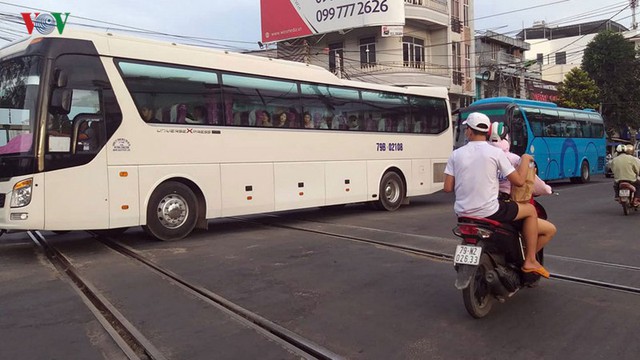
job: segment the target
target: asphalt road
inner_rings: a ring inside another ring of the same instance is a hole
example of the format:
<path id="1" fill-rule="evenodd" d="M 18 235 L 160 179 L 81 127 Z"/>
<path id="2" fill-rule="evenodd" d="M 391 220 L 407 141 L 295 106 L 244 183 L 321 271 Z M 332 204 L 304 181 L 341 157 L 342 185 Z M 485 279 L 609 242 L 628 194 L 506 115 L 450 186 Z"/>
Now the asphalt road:
<path id="1" fill-rule="evenodd" d="M 186 240 L 170 243 L 155 242 L 144 235 L 140 229 L 131 229 L 119 239 L 163 267 L 348 359 L 594 359 L 603 358 L 636 359 L 640 348 L 636 335 L 640 329 L 640 295 L 558 280 L 543 280 L 538 288 L 522 290 L 504 304 L 497 304 L 487 319 L 475 320 L 466 314 L 460 294 L 453 286 L 455 275 L 452 264 L 338 237 L 263 224 L 322 229 L 329 232 L 452 253 L 457 242 L 450 230 L 455 226 L 451 194 L 440 193 L 413 199 L 412 204 L 392 213 L 372 211 L 363 205 L 308 210 L 212 221 L 209 231 L 198 231 Z M 121 256 L 80 231 L 63 235 L 45 234 L 116 307 L 171 359 L 269 359 L 296 358 L 291 352 L 184 292 L 166 279 Z M 24 234 L 9 234 L 0 239 L 0 358 L 41 359 L 68 358 L 123 358 L 71 287 L 47 262 Z M 590 184 L 576 185 L 563 182 L 552 184 L 559 195 L 540 198 L 560 232 L 545 250 L 548 269 L 555 273 L 640 288 L 639 256 L 640 212 L 624 216 L 620 207 L 612 200 L 611 180 L 596 176 Z"/>

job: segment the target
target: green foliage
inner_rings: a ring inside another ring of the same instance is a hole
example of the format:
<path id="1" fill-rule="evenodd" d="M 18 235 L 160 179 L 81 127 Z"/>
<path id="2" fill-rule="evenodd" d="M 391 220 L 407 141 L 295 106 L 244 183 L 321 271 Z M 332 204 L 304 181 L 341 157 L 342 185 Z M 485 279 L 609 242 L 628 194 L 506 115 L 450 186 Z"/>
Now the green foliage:
<path id="1" fill-rule="evenodd" d="M 633 43 L 625 39 L 622 34 L 605 31 L 600 33 L 588 44 L 583 56 L 582 69 L 587 72 L 590 78 L 594 80 L 600 91 L 602 107 L 602 114 L 605 119 L 608 132 L 619 131 L 623 128 L 630 127 L 636 129 L 640 126 L 640 67 L 636 58 L 636 52 Z"/>
<path id="2" fill-rule="evenodd" d="M 590 78 L 587 72 L 579 68 L 573 68 L 558 85 L 559 98 L 557 102 L 559 106 L 565 107 L 582 109 L 587 108 L 595 109 L 599 108 L 599 100 L 600 92 L 594 80 Z"/>

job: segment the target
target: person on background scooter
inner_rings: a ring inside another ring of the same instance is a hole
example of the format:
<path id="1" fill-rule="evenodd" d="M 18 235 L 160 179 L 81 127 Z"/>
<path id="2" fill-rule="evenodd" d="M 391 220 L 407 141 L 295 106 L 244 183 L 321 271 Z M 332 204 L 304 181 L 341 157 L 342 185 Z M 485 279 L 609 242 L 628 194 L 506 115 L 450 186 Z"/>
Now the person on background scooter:
<path id="1" fill-rule="evenodd" d="M 465 135 L 469 142 L 465 145 L 455 150 L 449 158 L 445 170 L 444 192 L 455 192 L 455 199 L 454 210 L 458 217 L 465 216 L 483 217 L 502 222 L 510 222 L 516 220 L 523 220 L 522 234 L 526 244 L 525 260 L 522 268 L 523 272 L 536 273 L 548 279 L 550 273 L 536 260 L 536 253 L 538 238 L 538 217 L 534 206 L 528 202 L 523 204 L 511 201 L 498 200 L 499 183 L 498 178 L 498 171 L 506 176 L 509 181 L 517 186 L 524 185 L 529 166 L 533 158 L 528 154 L 523 155 L 517 170 L 511 164 L 503 151 L 490 145 L 487 140 L 490 123 L 489 117 L 481 113 L 474 112 L 462 123 L 466 125 Z"/>
<path id="2" fill-rule="evenodd" d="M 489 139 L 490 144 L 498 148 L 502 149 L 513 166 L 516 167 L 520 165 L 520 156 L 510 152 L 510 143 L 506 134 L 506 128 L 504 124 L 500 122 L 495 122 L 491 124 Z M 540 251 L 553 237 L 556 233 L 557 229 L 554 224 L 545 219 L 538 218 L 538 238 L 536 252 Z M 498 175 L 499 183 L 499 198 L 510 202 L 511 184 L 508 179 L 501 174 Z M 535 196 L 548 195 L 552 194 L 552 188 L 536 175 L 535 175 L 533 194 Z"/>
<path id="3" fill-rule="evenodd" d="M 616 148 L 617 156 L 612 160 L 611 167 L 614 177 L 614 188 L 616 201 L 619 201 L 618 194 L 619 186 L 620 182 L 627 182 L 635 186 L 637 190 L 635 193 L 633 206 L 640 206 L 640 180 L 638 180 L 638 176 L 640 176 L 640 166 L 637 158 L 633 156 L 633 146 L 629 145 L 618 145 Z"/>

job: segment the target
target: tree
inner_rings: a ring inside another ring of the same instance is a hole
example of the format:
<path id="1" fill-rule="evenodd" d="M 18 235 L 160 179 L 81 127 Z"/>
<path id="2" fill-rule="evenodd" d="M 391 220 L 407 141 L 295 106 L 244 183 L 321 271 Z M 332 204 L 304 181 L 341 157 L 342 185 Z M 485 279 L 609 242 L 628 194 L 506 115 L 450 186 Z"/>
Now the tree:
<path id="1" fill-rule="evenodd" d="M 599 108 L 599 100 L 600 92 L 594 80 L 590 78 L 588 74 L 580 68 L 573 68 L 565 77 L 565 79 L 557 85 L 559 94 L 558 105 L 563 107 L 583 109 L 588 108 L 595 109 Z"/>
<path id="2" fill-rule="evenodd" d="M 633 43 L 625 39 L 622 34 L 605 31 L 596 35 L 592 41 L 586 47 L 582 62 L 582 68 L 593 79 L 600 90 L 603 117 L 605 118 L 608 133 L 618 132 L 627 127 L 637 129 L 640 124 L 640 67 L 636 58 L 636 53 Z"/>

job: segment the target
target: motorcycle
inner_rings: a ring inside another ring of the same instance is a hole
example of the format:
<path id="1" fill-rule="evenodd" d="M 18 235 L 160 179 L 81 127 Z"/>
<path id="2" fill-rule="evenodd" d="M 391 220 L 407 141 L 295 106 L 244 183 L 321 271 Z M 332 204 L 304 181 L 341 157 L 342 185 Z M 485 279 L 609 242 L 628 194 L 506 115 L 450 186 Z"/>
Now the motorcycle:
<path id="1" fill-rule="evenodd" d="M 467 217 L 459 217 L 457 226 L 453 230 L 454 234 L 462 239 L 462 243 L 457 246 L 454 258 L 454 265 L 457 275 L 455 285 L 457 289 L 461 290 L 465 307 L 469 314 L 475 318 L 482 318 L 488 315 L 495 301 L 503 302 L 525 287 L 534 287 L 540 282 L 540 275 L 533 273 L 526 273 L 521 270 L 525 258 L 524 241 L 520 233 L 521 223 L 502 223 L 485 218 Z M 546 213 L 542 205 L 534 201 L 539 218 L 547 219 Z M 544 258 L 543 249 L 536 254 L 539 263 L 543 264 Z"/>
<path id="2" fill-rule="evenodd" d="M 623 209 L 624 216 L 628 215 L 630 210 L 632 209 L 636 211 L 640 208 L 640 204 L 634 204 L 634 198 L 636 190 L 635 186 L 630 183 L 622 180 L 619 184 L 618 196 L 616 200 L 620 203 Z"/>

